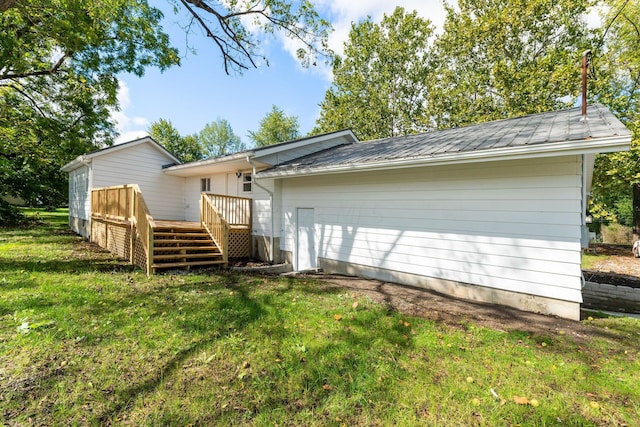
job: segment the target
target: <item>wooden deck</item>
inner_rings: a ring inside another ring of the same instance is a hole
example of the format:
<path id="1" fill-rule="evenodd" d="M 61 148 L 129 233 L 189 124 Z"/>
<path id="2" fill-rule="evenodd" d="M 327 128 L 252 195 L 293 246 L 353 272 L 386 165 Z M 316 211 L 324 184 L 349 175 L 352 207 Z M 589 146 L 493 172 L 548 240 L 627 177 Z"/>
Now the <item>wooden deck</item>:
<path id="1" fill-rule="evenodd" d="M 200 222 L 190 221 L 168 220 L 154 220 L 156 228 L 171 228 L 179 230 L 186 229 L 202 229 Z"/>
<path id="2" fill-rule="evenodd" d="M 251 199 L 206 193 L 201 193 L 201 221 L 157 220 L 152 217 L 138 186 L 134 184 L 125 185 L 93 189 L 91 201 L 91 237 L 92 241 L 143 268 L 149 274 L 160 269 L 175 268 L 186 268 L 220 264 L 226 266 L 229 258 L 243 258 L 251 255 Z"/>

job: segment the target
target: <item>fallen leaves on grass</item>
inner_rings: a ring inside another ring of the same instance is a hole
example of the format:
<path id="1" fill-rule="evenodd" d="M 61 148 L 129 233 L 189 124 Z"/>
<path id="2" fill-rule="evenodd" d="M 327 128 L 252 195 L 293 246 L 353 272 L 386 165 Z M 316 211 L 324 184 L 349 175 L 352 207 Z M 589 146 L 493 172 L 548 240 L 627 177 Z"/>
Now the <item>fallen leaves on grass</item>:
<path id="1" fill-rule="evenodd" d="M 336 314 L 333 316 L 336 321 L 341 321 L 343 317 L 341 316 L 343 315 L 337 314 Z"/>

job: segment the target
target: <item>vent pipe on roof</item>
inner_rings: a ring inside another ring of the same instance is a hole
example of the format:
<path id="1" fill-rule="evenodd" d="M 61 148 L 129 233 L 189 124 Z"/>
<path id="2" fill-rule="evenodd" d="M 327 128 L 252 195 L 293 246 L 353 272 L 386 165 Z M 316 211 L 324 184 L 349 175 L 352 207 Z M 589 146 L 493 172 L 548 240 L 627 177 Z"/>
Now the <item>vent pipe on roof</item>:
<path id="1" fill-rule="evenodd" d="M 591 50 L 585 50 L 582 55 L 582 112 L 581 110 L 582 116 L 581 121 L 588 120 L 587 115 L 587 74 L 588 68 L 592 54 Z"/>

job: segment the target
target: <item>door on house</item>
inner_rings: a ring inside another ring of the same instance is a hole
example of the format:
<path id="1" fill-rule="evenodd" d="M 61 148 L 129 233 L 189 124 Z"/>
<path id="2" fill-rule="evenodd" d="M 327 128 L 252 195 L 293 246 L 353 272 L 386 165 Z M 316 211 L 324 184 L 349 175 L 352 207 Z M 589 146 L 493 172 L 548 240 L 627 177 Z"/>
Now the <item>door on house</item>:
<path id="1" fill-rule="evenodd" d="M 233 196 L 238 196 L 238 188 L 239 184 L 238 183 L 239 179 L 236 175 L 235 173 L 228 173 L 226 178 L 227 184 L 227 188 L 226 195 Z"/>
<path id="2" fill-rule="evenodd" d="M 314 209 L 306 208 L 297 208 L 297 262 L 296 269 L 299 271 L 317 268 L 317 257 L 315 241 L 315 232 Z"/>

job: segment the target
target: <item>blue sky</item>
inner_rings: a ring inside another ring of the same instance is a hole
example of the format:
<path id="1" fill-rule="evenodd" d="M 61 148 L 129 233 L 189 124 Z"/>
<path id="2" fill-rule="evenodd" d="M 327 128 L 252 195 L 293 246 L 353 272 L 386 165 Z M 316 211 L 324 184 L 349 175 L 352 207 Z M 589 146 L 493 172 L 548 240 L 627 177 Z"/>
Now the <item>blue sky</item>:
<path id="1" fill-rule="evenodd" d="M 186 23 L 186 14 L 174 15 L 168 0 L 151 0 L 150 3 L 165 12 L 163 27 L 170 36 L 172 44 L 179 49 L 182 57 L 182 65 L 163 72 L 150 68 L 142 78 L 130 75 L 120 75 L 121 89 L 119 95 L 121 110 L 113 115 L 121 135 L 116 142 L 123 142 L 143 135 L 151 123 L 161 118 L 169 119 L 183 135 L 198 132 L 208 123 L 219 118 L 228 120 L 235 132 L 245 143 L 250 144 L 247 132 L 258 129 L 260 120 L 276 105 L 284 110 L 286 114 L 298 116 L 301 133 L 306 134 L 312 129 L 319 114 L 319 105 L 331 83 L 330 70 L 324 67 L 303 69 L 293 57 L 292 48 L 277 37 L 268 37 L 261 46 L 270 66 L 261 66 L 257 69 L 249 69 L 241 76 L 225 75 L 221 58 L 216 46 L 197 31 L 188 37 L 189 46 L 197 50 L 196 55 L 186 51 L 186 36 L 180 25 Z M 440 0 L 401 0 L 393 2 L 386 0 L 316 0 L 315 4 L 321 15 L 333 24 L 334 30 L 329 44 L 336 52 L 341 52 L 352 22 L 371 17 L 378 22 L 385 13 L 390 14 L 397 5 L 409 10 L 417 10 L 421 16 L 431 19 L 436 26 L 441 26 L 444 19 L 444 10 Z"/>

